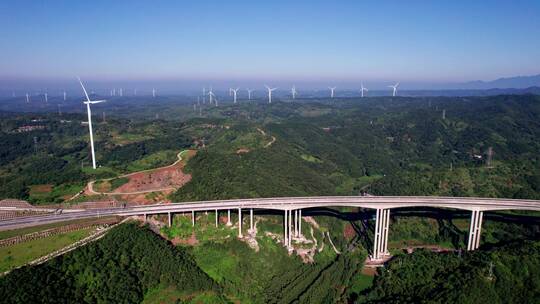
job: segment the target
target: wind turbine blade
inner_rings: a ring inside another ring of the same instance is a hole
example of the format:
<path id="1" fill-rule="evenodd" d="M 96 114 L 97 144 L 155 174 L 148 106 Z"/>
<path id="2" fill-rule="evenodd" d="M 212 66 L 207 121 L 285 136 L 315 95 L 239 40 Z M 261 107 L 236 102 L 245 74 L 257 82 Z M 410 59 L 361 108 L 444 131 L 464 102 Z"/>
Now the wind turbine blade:
<path id="1" fill-rule="evenodd" d="M 80 78 L 81 77 L 77 77 L 80 84 L 84 92 L 88 102 L 90 102 L 90 100 L 89 95 L 88 95 L 86 90 Z"/>

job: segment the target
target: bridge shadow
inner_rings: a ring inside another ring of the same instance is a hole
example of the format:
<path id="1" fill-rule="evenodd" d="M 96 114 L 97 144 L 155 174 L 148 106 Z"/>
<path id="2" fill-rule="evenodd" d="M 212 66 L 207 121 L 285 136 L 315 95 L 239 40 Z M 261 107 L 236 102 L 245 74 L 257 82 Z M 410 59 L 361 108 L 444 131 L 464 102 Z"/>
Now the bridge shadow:
<path id="1" fill-rule="evenodd" d="M 422 208 L 399 208 L 391 209 L 390 217 L 392 223 L 398 218 L 410 218 L 414 217 L 429 218 L 437 221 L 439 229 L 439 236 L 443 239 L 449 239 L 453 246 L 457 249 L 466 246 L 468 235 L 468 229 L 461 229 L 455 225 L 454 220 L 459 219 L 463 219 L 470 220 L 471 212 L 462 210 L 424 207 Z M 331 217 L 349 222 L 354 230 L 356 235 L 351 244 L 359 243 L 370 252 L 372 252 L 375 226 L 375 218 L 376 211 L 372 209 L 364 209 L 360 208 L 356 211 L 342 211 L 338 209 L 328 208 L 309 208 L 303 210 L 303 215 L 308 216 L 324 216 Z M 484 223 L 488 221 L 492 222 L 512 224 L 518 224 L 522 226 L 532 226 L 533 236 L 522 235 L 518 233 L 517 239 L 522 239 L 535 238 L 535 236 L 540 235 L 540 216 L 533 216 L 524 214 L 490 211 L 484 213 Z M 480 245 L 482 249 L 487 249 L 496 246 L 500 246 L 508 243 L 515 242 L 516 238 L 489 244 L 485 243 Z"/>

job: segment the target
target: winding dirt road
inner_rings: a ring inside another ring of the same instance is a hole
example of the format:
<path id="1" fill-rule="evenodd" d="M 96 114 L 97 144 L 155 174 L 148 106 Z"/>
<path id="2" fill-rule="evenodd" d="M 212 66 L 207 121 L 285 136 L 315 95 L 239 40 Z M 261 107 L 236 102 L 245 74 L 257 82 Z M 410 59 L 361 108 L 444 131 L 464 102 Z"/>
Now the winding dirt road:
<path id="1" fill-rule="evenodd" d="M 96 181 L 90 181 L 87 185 L 88 193 L 96 195 L 128 195 L 141 194 L 155 192 L 159 192 L 171 190 L 176 190 L 176 187 L 168 187 L 155 189 L 151 189 L 139 191 L 127 192 L 99 192 L 94 190 L 93 186 Z M 133 176 L 133 175 L 165 169 L 173 167 L 183 160 L 181 154 L 190 150 L 183 150 L 177 154 L 177 160 L 173 164 L 162 167 L 154 168 L 135 172 L 126 174 L 116 177 L 105 179 L 99 181 L 109 181 L 117 178 L 121 178 Z"/>

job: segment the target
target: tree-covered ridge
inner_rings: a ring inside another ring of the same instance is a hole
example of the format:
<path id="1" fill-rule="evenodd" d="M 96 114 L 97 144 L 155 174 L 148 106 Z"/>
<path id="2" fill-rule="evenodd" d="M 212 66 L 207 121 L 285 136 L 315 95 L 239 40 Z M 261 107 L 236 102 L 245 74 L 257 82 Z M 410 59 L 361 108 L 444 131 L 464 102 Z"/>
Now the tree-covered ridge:
<path id="1" fill-rule="evenodd" d="M 210 137 L 206 150 L 200 152 L 187 166 L 193 175 L 192 181 L 172 197 L 176 200 L 187 200 L 266 196 L 305 195 L 355 195 L 364 190 L 380 195 L 432 195 L 528 198 L 540 198 L 540 160 L 537 152 L 540 148 L 540 98 L 532 96 L 503 96 L 475 98 L 412 98 L 349 100 L 328 104 L 307 103 L 279 104 L 264 107 L 238 106 L 213 111 L 220 120 L 219 125 L 235 125 L 235 120 L 241 120 L 242 128 L 220 129 L 219 136 Z M 249 153 L 235 154 L 235 139 L 246 139 L 256 128 L 261 128 L 278 140 L 271 147 L 263 148 L 253 139 Z M 493 151 L 492 160 L 488 167 L 489 148 Z"/>
<path id="2" fill-rule="evenodd" d="M 197 266 L 191 254 L 185 249 L 180 247 L 176 248 L 146 228 L 141 228 L 134 224 L 123 224 L 110 232 L 102 239 L 38 266 L 26 267 L 16 270 L 0 279 L 0 297 L 4 303 L 140 303 L 146 293 L 155 288 L 172 286 L 182 292 L 185 301 L 198 293 L 209 292 L 220 295 L 220 287 Z"/>
<path id="3" fill-rule="evenodd" d="M 528 241 L 524 243 L 506 245 L 496 249 L 459 254 L 458 253 L 438 254 L 425 251 L 418 251 L 411 255 L 402 255 L 395 258 L 380 272 L 367 296 L 367 303 L 536 303 L 540 297 L 540 241 Z"/>

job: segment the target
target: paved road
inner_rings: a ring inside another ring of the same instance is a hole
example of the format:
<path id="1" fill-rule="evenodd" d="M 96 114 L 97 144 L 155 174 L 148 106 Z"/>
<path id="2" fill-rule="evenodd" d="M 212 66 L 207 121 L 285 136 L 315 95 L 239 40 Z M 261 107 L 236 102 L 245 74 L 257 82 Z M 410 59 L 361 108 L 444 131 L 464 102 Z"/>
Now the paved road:
<path id="1" fill-rule="evenodd" d="M 356 207 L 374 209 L 379 209 L 413 207 L 424 207 L 447 208 L 475 211 L 506 210 L 523 210 L 540 211 L 540 201 L 534 200 L 526 200 L 479 198 L 435 197 L 426 197 L 354 196 L 330 196 L 326 197 L 292 197 L 244 199 L 209 201 L 192 202 L 138 206 L 122 208 L 114 208 L 72 211 L 68 213 L 23 217 L 0 221 L 0 231 L 15 228 L 76 219 L 107 216 L 127 216 L 147 214 L 174 213 L 197 211 L 223 210 L 240 208 L 247 209 L 293 210 L 298 209 L 325 207 Z"/>

